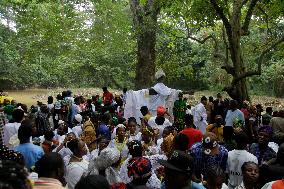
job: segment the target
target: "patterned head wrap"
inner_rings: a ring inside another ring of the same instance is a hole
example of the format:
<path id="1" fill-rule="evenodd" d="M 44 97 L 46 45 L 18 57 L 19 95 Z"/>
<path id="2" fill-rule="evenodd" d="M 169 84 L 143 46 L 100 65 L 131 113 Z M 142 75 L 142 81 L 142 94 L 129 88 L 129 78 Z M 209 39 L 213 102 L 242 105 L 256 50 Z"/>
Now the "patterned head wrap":
<path id="1" fill-rule="evenodd" d="M 218 145 L 217 138 L 215 134 L 210 132 L 208 132 L 204 134 L 202 142 L 203 151 L 206 155 L 215 154 L 217 153 L 218 149 Z"/>
<path id="2" fill-rule="evenodd" d="M 131 177 L 133 176 L 133 178 L 143 178 L 147 177 L 151 175 L 152 167 L 150 160 L 144 157 L 134 157 L 136 158 L 132 158 L 129 160 L 128 171 L 128 176 Z"/>
<path id="3" fill-rule="evenodd" d="M 268 134 L 270 135 L 268 136 L 272 136 L 273 132 L 273 130 L 271 126 L 261 126 L 258 131 L 260 134 L 260 132 L 264 132 Z"/>
<path id="4" fill-rule="evenodd" d="M 96 168 L 99 170 L 103 170 L 109 167 L 115 163 L 120 159 L 120 152 L 115 148 L 105 148 L 105 149 L 101 151 L 100 155 L 94 160 L 96 165 Z"/>

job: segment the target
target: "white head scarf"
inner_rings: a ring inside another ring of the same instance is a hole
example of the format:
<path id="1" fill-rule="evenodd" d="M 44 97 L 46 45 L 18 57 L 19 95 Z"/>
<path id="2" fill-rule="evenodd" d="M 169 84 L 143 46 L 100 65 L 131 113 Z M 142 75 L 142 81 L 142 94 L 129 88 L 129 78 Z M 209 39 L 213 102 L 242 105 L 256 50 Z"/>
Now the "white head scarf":
<path id="1" fill-rule="evenodd" d="M 122 124 L 118 124 L 114 129 L 112 133 L 111 137 L 113 140 L 116 136 L 116 130 L 119 128 L 125 128 L 126 130 L 126 126 Z"/>
<path id="2" fill-rule="evenodd" d="M 90 175 L 91 174 L 94 175 L 98 175 L 100 170 L 105 170 L 105 174 L 106 178 L 110 184 L 110 185 L 121 182 L 118 172 L 111 166 L 115 163 L 119 161 L 120 157 L 120 152 L 115 148 L 110 148 L 108 147 L 101 151 L 101 152 L 99 156 L 95 158 L 90 162 L 88 170 Z"/>

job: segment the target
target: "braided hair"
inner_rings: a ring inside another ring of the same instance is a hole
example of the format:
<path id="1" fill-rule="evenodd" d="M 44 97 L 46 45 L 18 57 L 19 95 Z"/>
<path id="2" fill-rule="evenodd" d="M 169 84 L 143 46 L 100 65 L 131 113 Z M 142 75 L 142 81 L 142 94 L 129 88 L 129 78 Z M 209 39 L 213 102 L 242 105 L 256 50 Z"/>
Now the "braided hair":
<path id="1" fill-rule="evenodd" d="M 207 188 L 216 188 L 217 185 L 224 183 L 226 178 L 225 172 L 223 170 L 220 166 L 213 165 L 209 167 L 206 172 L 207 172 L 205 177 Z M 220 180 L 216 178 L 221 178 L 221 180 Z M 222 183 L 218 183 L 221 181 Z"/>
<path id="2" fill-rule="evenodd" d="M 28 173 L 26 169 L 22 166 L 21 165 L 9 160 L 0 160 L 0 189 L 26 189 L 31 188 L 30 185 L 28 178 Z"/>
<path id="3" fill-rule="evenodd" d="M 213 166 L 210 166 L 207 170 L 207 178 L 216 179 L 218 177 L 224 177 L 225 179 L 225 173 L 223 169 L 219 166 L 211 165 Z"/>

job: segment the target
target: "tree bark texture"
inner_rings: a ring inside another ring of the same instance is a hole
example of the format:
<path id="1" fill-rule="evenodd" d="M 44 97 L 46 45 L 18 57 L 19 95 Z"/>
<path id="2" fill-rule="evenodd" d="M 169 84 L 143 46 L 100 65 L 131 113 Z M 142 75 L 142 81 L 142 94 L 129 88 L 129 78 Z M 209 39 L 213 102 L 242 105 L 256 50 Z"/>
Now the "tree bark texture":
<path id="1" fill-rule="evenodd" d="M 155 63 L 156 55 L 155 48 L 156 42 L 157 20 L 159 12 L 159 8 L 155 6 L 154 0 L 149 0 L 145 3 L 141 4 L 140 0 L 130 0 L 130 6 L 133 16 L 133 24 L 135 31 L 137 42 L 137 61 L 136 68 L 135 85 L 135 89 L 148 88 L 153 84 L 155 72 Z"/>
<path id="2" fill-rule="evenodd" d="M 242 55 L 242 51 L 240 42 L 243 32 L 242 28 L 248 29 L 249 19 L 244 23 L 248 25 L 242 27 L 241 22 L 241 10 L 244 5 L 247 1 L 239 0 L 233 0 L 233 11 L 231 17 L 228 19 L 225 15 L 222 8 L 218 5 L 217 0 L 210 0 L 210 1 L 216 12 L 219 16 L 224 24 L 228 42 L 228 44 L 232 66 L 231 66 L 226 63 L 222 68 L 226 70 L 228 74 L 232 75 L 233 79 L 230 86 L 224 88 L 230 97 L 236 100 L 241 103 L 245 100 L 249 100 L 249 97 L 246 80 L 246 77 L 238 78 L 245 73 L 246 73 L 246 69 L 243 60 Z M 258 1 L 252 0 L 254 5 Z M 248 14 L 252 14 L 253 8 Z M 247 17 L 249 18 L 252 16 L 250 15 Z"/>

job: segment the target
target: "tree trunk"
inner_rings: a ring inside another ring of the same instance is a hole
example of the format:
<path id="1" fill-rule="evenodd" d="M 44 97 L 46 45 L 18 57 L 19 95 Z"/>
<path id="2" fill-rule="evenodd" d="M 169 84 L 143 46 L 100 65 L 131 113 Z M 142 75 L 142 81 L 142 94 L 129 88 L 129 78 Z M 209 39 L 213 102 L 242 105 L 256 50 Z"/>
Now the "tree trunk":
<path id="1" fill-rule="evenodd" d="M 145 29 L 145 30 L 138 34 L 137 37 L 137 43 L 138 47 L 137 54 L 137 61 L 136 68 L 135 85 L 136 89 L 147 88 L 149 88 L 153 83 L 155 71 L 155 60 L 156 56 L 155 52 L 156 36 L 156 30 L 152 31 L 144 31 L 150 29 Z"/>
<path id="2" fill-rule="evenodd" d="M 232 36 L 233 38 L 231 43 L 230 44 L 230 50 L 231 58 L 233 65 L 234 69 L 234 73 L 232 74 L 233 78 L 230 88 L 231 88 L 230 92 L 227 91 L 231 98 L 235 99 L 236 100 L 240 103 L 241 103 L 245 100 L 250 100 L 247 87 L 246 78 L 239 80 L 238 79 L 239 76 L 246 72 L 245 66 L 242 57 L 242 53 L 240 44 L 240 40 L 241 36 L 236 31 L 232 31 Z"/>
<path id="3" fill-rule="evenodd" d="M 159 8 L 155 7 L 154 0 L 147 0 L 142 6 L 139 0 L 129 0 L 131 9 L 133 16 L 133 23 L 136 35 L 137 41 L 137 62 L 136 66 L 135 87 L 136 89 L 149 88 L 153 83 L 155 71 L 155 61 L 156 55 L 155 48 L 156 42 L 157 20 L 159 12 Z"/>
<path id="4" fill-rule="evenodd" d="M 233 12 L 232 16 L 230 20 L 230 28 L 226 30 L 229 44 L 230 53 L 230 57 L 233 64 L 233 70 L 234 70 L 232 74 L 233 78 L 231 85 L 226 91 L 227 91 L 230 97 L 236 100 L 240 103 L 241 103 L 245 100 L 249 100 L 249 96 L 247 87 L 246 78 L 240 79 L 241 80 L 238 79 L 240 75 L 244 74 L 246 72 L 245 65 L 242 58 L 241 43 L 240 44 L 242 28 L 241 27 L 241 2 L 243 2 L 239 0 L 235 0 L 234 3 L 233 8 Z"/>
<path id="5" fill-rule="evenodd" d="M 220 6 L 217 0 L 210 0 L 211 4 L 222 21 L 224 25 L 226 32 L 228 42 L 228 46 L 230 51 L 230 58 L 233 65 L 229 65 L 227 59 L 225 59 L 225 65 L 220 68 L 225 69 L 228 74 L 233 76 L 231 86 L 223 88 L 229 95 L 231 97 L 241 103 L 245 100 L 250 100 L 249 96 L 246 82 L 246 78 L 256 75 L 261 75 L 261 66 L 264 61 L 265 55 L 278 45 L 284 42 L 284 35 L 273 43 L 260 54 L 259 59 L 257 63 L 257 69 L 253 71 L 247 71 L 244 63 L 242 57 L 241 45 L 240 41 L 242 36 L 249 35 L 249 25 L 252 18 L 253 12 L 257 4 L 261 0 L 233 0 L 233 10 L 229 20 L 224 12 L 224 7 Z M 241 27 L 242 14 L 241 16 L 243 6 L 247 4 L 249 2 L 243 24 Z M 225 37 L 222 37 L 225 43 L 227 49 L 227 42 Z"/>

